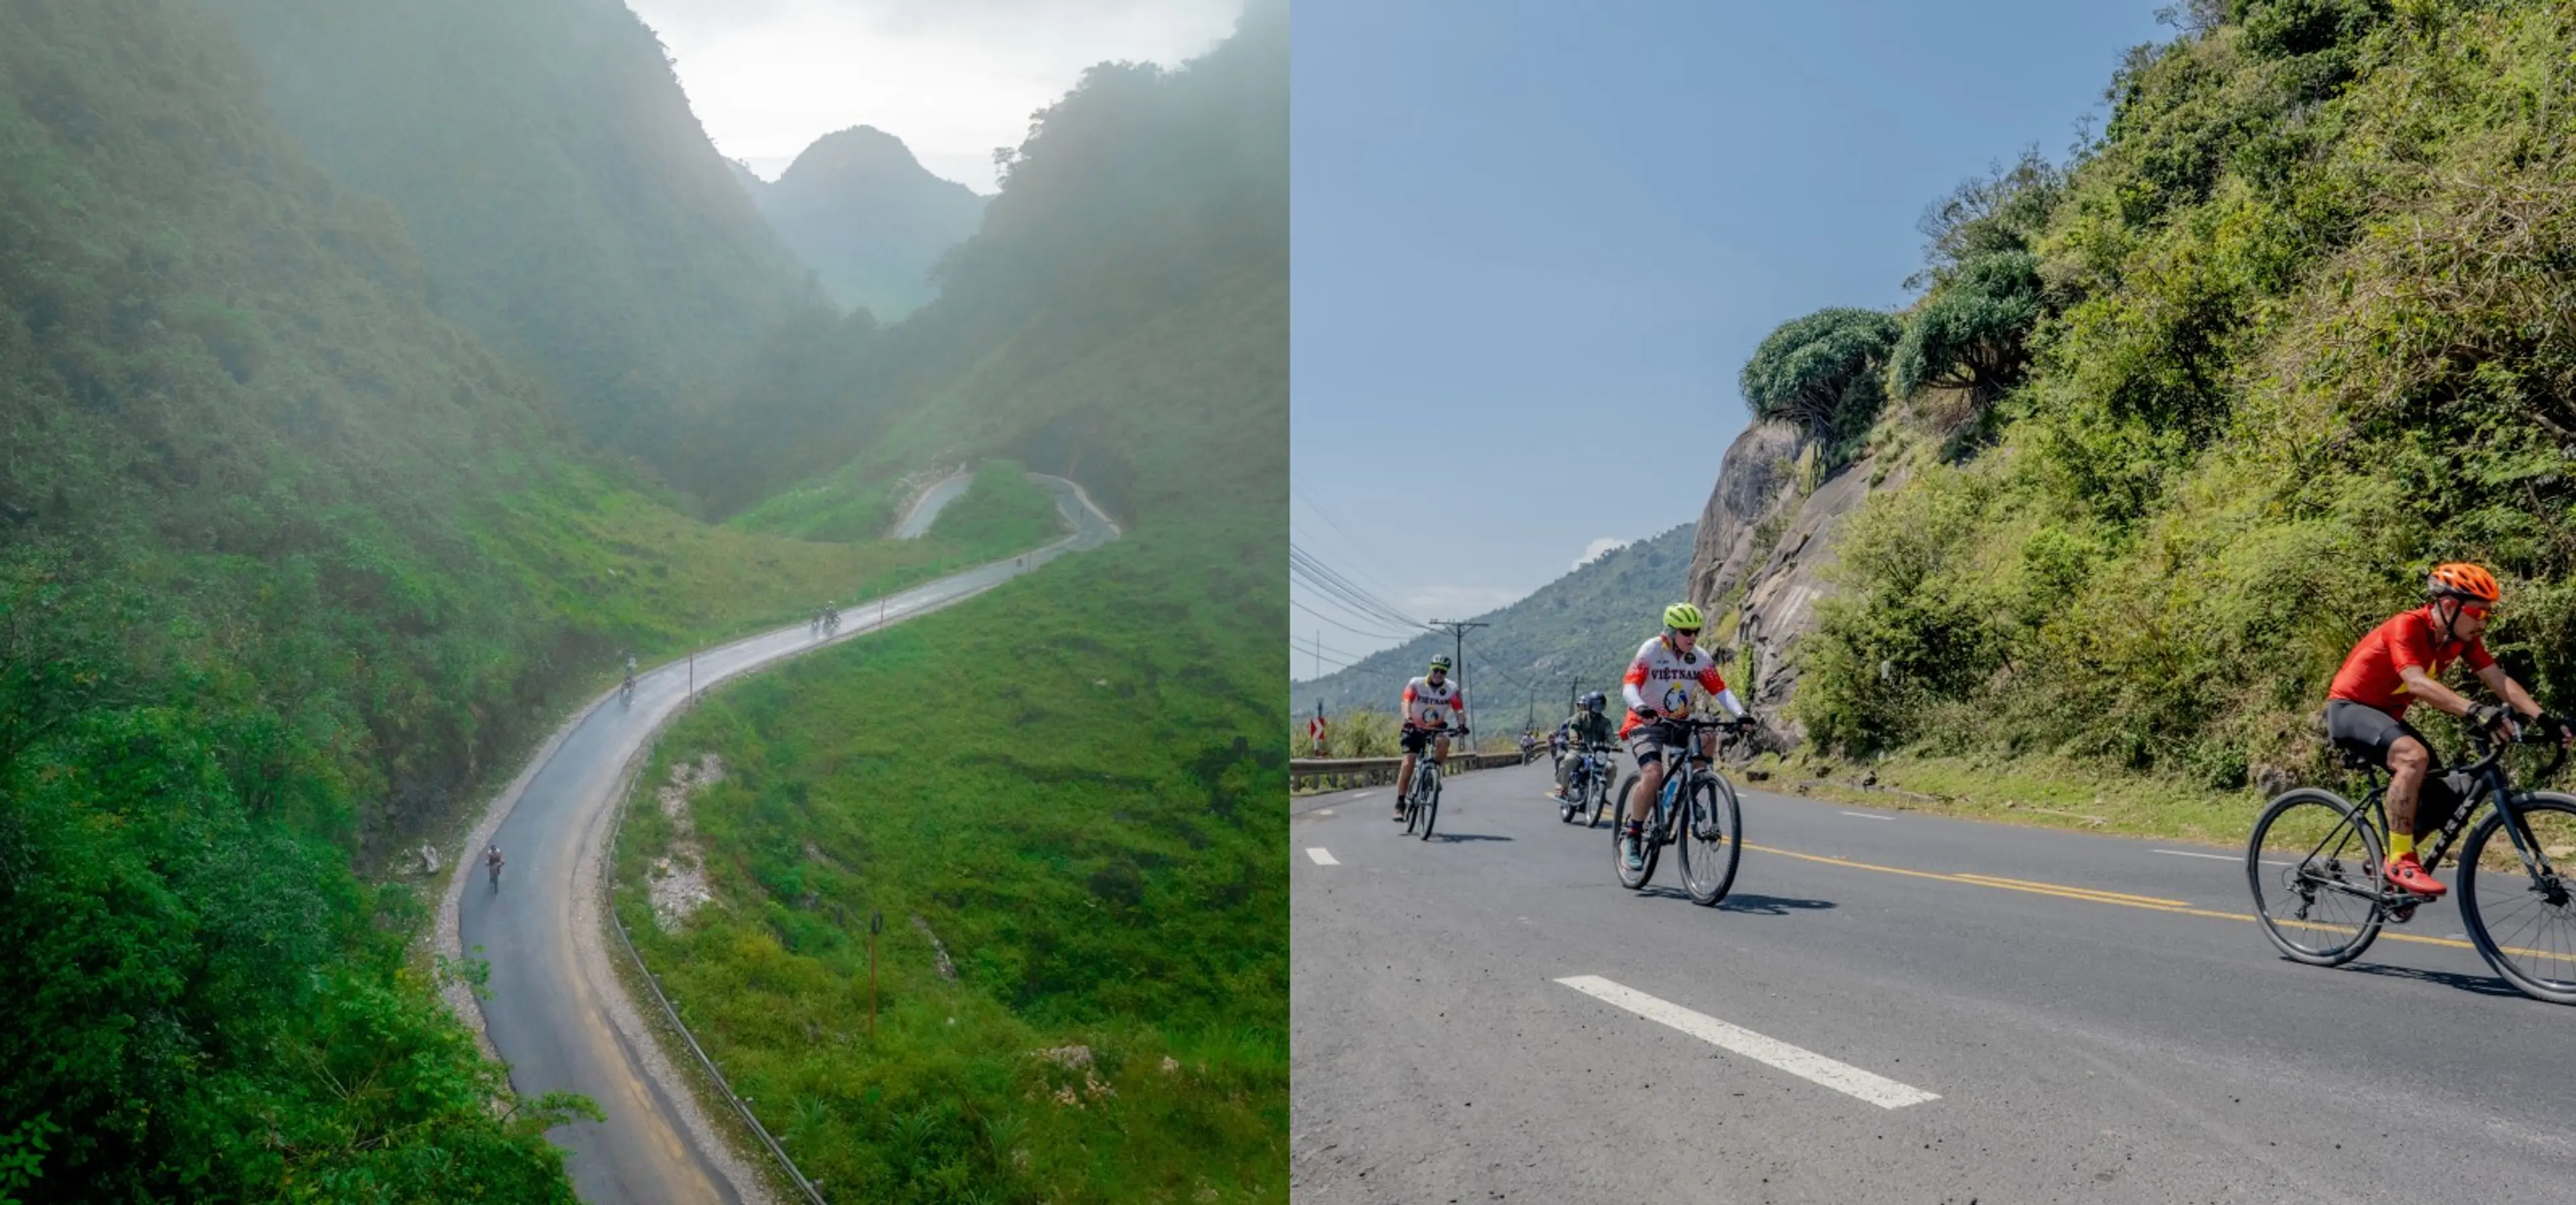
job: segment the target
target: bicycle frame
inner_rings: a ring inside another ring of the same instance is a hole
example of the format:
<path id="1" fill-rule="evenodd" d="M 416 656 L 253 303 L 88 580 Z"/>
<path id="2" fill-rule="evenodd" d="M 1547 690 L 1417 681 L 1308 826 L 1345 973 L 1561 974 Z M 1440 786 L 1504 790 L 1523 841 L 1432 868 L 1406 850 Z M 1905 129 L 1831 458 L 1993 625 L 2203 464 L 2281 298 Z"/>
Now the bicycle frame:
<path id="1" fill-rule="evenodd" d="M 2525 793 L 2512 788 L 2502 767 L 2503 745 L 2496 745 L 2472 762 L 2427 770 L 2426 781 L 2463 774 L 2470 776 L 2476 789 L 2462 793 L 2459 804 L 2432 837 L 2431 845 L 2417 856 L 2428 872 L 2438 868 L 2462 833 L 2487 809 L 2494 808 L 2506 818 L 2501 827 L 2514 846 L 2526 873 L 2537 880 L 2557 873 L 2530 830 L 2516 801 Z M 2385 808 L 2387 770 L 2365 763 L 2357 767 L 2371 786 L 2361 803 L 2384 840 L 2393 831 Z M 2536 777 L 2546 781 L 2566 758 L 2566 749 L 2560 746 L 2549 767 Z"/>

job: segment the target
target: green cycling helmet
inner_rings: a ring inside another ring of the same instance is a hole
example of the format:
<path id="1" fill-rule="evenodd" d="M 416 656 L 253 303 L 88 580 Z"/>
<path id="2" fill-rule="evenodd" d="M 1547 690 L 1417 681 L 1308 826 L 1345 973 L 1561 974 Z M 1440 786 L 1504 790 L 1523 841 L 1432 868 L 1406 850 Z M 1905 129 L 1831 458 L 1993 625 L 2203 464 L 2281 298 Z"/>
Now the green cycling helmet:
<path id="1" fill-rule="evenodd" d="M 1695 631 L 1703 627 L 1703 614 L 1698 608 L 1688 602 L 1674 603 L 1665 609 L 1662 616 L 1664 625 L 1669 629 L 1680 631 Z"/>
<path id="2" fill-rule="evenodd" d="M 1447 672 L 1451 670 L 1452 666 L 1451 659 L 1445 655 L 1438 655 L 1431 660 L 1428 667 L 1430 671 Z"/>

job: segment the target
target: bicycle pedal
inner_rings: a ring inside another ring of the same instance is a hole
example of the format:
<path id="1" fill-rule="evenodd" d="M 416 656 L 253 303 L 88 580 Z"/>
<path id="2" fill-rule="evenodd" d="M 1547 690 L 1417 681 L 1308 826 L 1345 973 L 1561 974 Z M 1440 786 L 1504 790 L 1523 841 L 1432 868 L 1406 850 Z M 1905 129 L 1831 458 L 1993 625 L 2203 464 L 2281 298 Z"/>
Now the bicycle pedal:
<path id="1" fill-rule="evenodd" d="M 2390 909 L 2387 914 L 2388 922 L 2392 924 L 2404 924 L 2411 920 L 2420 906 L 2420 902 L 2409 902 Z"/>

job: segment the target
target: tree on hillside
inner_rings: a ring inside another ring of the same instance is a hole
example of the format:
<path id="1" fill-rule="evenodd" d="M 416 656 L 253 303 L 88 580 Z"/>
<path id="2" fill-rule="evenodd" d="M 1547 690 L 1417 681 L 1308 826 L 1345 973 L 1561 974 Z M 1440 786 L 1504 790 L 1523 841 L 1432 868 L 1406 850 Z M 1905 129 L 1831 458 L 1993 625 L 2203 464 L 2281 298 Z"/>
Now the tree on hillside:
<path id="1" fill-rule="evenodd" d="M 1929 205 L 1917 224 L 1925 239 L 1926 269 L 1907 281 L 1907 288 L 1944 285 L 1969 261 L 2002 252 L 2030 251 L 2067 184 L 2066 174 L 2032 147 L 2011 165 L 1994 164 L 1986 174 L 1965 180 L 1949 194 Z"/>
<path id="2" fill-rule="evenodd" d="M 1916 312 L 1896 344 L 1890 371 L 1890 386 L 1902 397 L 1930 388 L 1965 390 L 1980 409 L 2024 378 L 2030 365 L 2027 337 L 2043 311 L 2037 258 L 2026 250 L 1989 253 L 1963 262 L 1953 278 Z"/>
<path id="3" fill-rule="evenodd" d="M 1761 343 L 1740 374 L 1741 390 L 1756 419 L 1792 421 L 1829 445 L 1839 445 L 1867 430 L 1886 400 L 1880 372 L 1901 331 L 1898 322 L 1889 314 L 1857 308 L 1827 308 L 1783 324 Z"/>

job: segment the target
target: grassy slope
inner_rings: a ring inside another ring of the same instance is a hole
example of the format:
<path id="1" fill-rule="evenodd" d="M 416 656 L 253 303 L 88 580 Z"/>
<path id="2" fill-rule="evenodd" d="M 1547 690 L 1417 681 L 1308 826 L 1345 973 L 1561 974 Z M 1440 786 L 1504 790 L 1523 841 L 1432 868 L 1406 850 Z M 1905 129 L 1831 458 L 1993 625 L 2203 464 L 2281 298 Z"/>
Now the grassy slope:
<path id="1" fill-rule="evenodd" d="M 942 509 L 925 536 L 991 550 L 995 555 L 1046 544 L 1065 532 L 1065 524 L 1055 505 L 1054 496 L 1029 479 L 1024 468 L 1014 460 L 994 460 L 981 465 L 966 492 Z"/>
<path id="2" fill-rule="evenodd" d="M 2055 313 L 2039 327 L 2033 378 L 2003 404 L 1999 445 L 1961 467 L 1930 466 L 1907 488 L 1872 502 L 1844 546 L 1846 596 L 1828 608 L 1796 706 L 1832 746 L 1937 757 L 2070 759 L 2104 781 L 2145 774 L 2140 790 L 2224 797 L 2237 825 L 2249 818 L 2266 779 L 2321 777 L 2328 769 L 2313 716 L 2340 656 L 2372 622 L 2410 603 L 2429 563 L 2483 559 L 2508 579 L 2509 600 L 2489 641 L 2513 673 L 2562 707 L 2576 697 L 2576 603 L 2569 394 L 2576 358 L 2552 272 L 2576 247 L 2576 149 L 2564 135 L 2565 59 L 2576 46 L 2571 6 L 2434 3 L 2395 16 L 2366 4 L 2309 5 L 2333 20 L 2299 23 L 2293 4 L 2252 4 L 2248 19 L 2141 54 L 2123 75 L 2106 140 L 2079 163 L 2035 240 Z"/>
<path id="3" fill-rule="evenodd" d="M 743 1092 L 759 1101 L 807 1171 L 882 1200 L 965 1200 L 964 1184 L 999 1200 L 1121 1201 L 1286 1198 L 1285 875 L 1277 860 L 1283 764 L 1245 740 L 1276 724 L 1265 687 L 1284 671 L 1277 517 L 1285 513 L 1285 272 L 1249 274 L 1223 304 L 1170 315 L 1054 377 L 1050 398 L 1123 403 L 1137 418 L 1143 482 L 1128 538 L 945 612 L 727 690 L 667 734 L 647 782 L 667 774 L 667 760 L 719 752 L 735 775 L 697 806 L 722 904 L 676 937 L 647 937 L 646 952 Z M 877 908 L 889 916 L 881 969 L 887 1013 L 875 1048 L 862 1039 L 864 947 L 853 924 Z M 618 907 L 641 936 L 652 929 L 637 888 L 666 833 L 641 810 L 619 876 Z M 1115 1094 L 1062 1105 L 1050 1094 L 1083 1079 L 1029 1052 L 1070 1043 L 1088 1045 Z M 909 916 L 921 915 L 956 955 L 961 981 L 940 981 Z"/>

